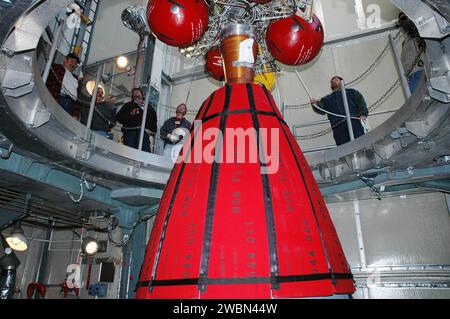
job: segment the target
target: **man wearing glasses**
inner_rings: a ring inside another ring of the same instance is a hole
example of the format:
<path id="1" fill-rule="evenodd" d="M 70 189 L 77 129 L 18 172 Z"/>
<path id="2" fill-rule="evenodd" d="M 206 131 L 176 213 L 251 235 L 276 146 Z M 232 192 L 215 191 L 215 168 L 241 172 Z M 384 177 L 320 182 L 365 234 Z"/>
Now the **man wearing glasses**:
<path id="1" fill-rule="evenodd" d="M 187 106 L 183 103 L 177 107 L 176 112 L 176 116 L 169 119 L 163 125 L 160 130 L 160 136 L 164 143 L 164 156 L 171 157 L 175 161 L 182 147 L 182 141 L 185 135 L 183 129 L 190 130 L 191 124 L 185 117 L 187 113 Z"/>
<path id="2" fill-rule="evenodd" d="M 176 134 L 180 131 L 175 129 L 184 128 L 188 130 L 191 128 L 191 123 L 185 119 L 187 112 L 187 106 L 183 103 L 177 107 L 176 112 L 176 116 L 171 118 L 167 120 L 161 128 L 160 133 L 160 137 L 165 141 L 165 147 L 168 145 L 174 145 L 179 143 L 182 139 L 181 134 Z"/>
<path id="3" fill-rule="evenodd" d="M 143 91 L 139 88 L 134 88 L 132 91 L 132 101 L 126 103 L 118 113 L 116 118 L 118 122 L 122 124 L 123 139 L 124 145 L 137 149 L 138 149 L 142 119 L 144 111 L 144 104 L 145 104 Z M 142 150 L 146 152 L 150 152 L 150 133 L 156 134 L 156 113 L 150 105 L 148 108 L 144 137 L 143 146 Z"/>

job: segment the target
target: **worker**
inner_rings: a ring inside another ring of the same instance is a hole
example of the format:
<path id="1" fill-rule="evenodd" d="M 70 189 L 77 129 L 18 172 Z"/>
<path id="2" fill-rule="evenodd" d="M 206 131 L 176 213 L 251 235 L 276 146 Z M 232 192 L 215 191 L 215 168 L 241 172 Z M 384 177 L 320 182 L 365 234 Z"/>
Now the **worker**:
<path id="1" fill-rule="evenodd" d="M 90 129 L 96 133 L 102 136 L 112 140 L 113 136 L 111 130 L 115 125 L 116 110 L 114 104 L 105 101 L 104 92 L 103 88 L 99 87 L 98 89 L 92 122 Z M 90 104 L 86 103 L 80 102 L 81 109 L 80 114 L 80 122 L 86 125 L 87 124 L 90 110 Z"/>
<path id="2" fill-rule="evenodd" d="M 170 157 L 175 161 L 182 147 L 182 142 L 186 134 L 185 130 L 189 130 L 191 127 L 191 123 L 185 119 L 187 112 L 187 107 L 183 102 L 176 108 L 176 116 L 169 119 L 164 123 L 160 130 L 160 136 L 164 142 L 164 156 Z"/>
<path id="3" fill-rule="evenodd" d="M 46 85 L 51 94 L 68 114 L 72 115 L 74 109 L 74 105 L 77 100 L 78 88 L 78 77 L 73 73 L 80 63 L 80 58 L 72 52 L 66 56 L 62 65 L 58 64 L 53 64 L 50 71 L 49 76 L 47 80 Z"/>
<path id="4" fill-rule="evenodd" d="M 310 100 L 314 112 L 323 115 L 327 114 L 333 130 L 333 135 L 337 146 L 343 145 L 351 140 L 347 123 L 342 91 L 341 90 L 341 85 L 343 78 L 339 76 L 334 76 L 331 80 L 331 89 L 333 92 L 329 95 L 324 97 L 319 101 L 315 99 Z M 350 114 L 352 118 L 353 131 L 355 139 L 365 134 L 365 130 L 361 121 L 366 121 L 369 114 L 366 102 L 361 93 L 354 89 L 347 89 L 347 96 Z M 337 114 L 335 115 L 329 113 L 331 113 Z"/>
<path id="5" fill-rule="evenodd" d="M 116 118 L 118 122 L 122 124 L 123 140 L 125 145 L 133 148 L 138 149 L 143 115 L 144 113 L 145 98 L 142 89 L 138 88 L 134 88 L 132 91 L 132 100 L 124 105 L 118 113 Z M 150 152 L 150 138 L 151 134 L 156 134 L 157 126 L 157 115 L 155 110 L 149 105 L 148 109 L 144 135 L 143 146 L 142 150 L 146 152 Z"/>
<path id="6" fill-rule="evenodd" d="M 404 13 L 400 13 L 399 16 L 398 24 L 404 31 L 405 35 L 405 39 L 402 43 L 401 61 L 407 78 L 411 93 L 414 93 L 418 86 L 424 74 L 424 62 L 426 46 L 425 40 L 421 38 L 415 25 Z"/>

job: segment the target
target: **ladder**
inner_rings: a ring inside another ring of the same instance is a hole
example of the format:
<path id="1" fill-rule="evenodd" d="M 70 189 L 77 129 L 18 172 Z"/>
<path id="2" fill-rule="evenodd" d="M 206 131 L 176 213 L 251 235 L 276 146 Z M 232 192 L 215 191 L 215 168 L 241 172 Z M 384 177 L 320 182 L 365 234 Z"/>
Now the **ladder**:
<path id="1" fill-rule="evenodd" d="M 99 6 L 99 0 L 77 0 L 74 2 L 82 8 L 85 19 L 82 22 L 81 26 L 76 32 L 72 40 L 71 50 L 76 53 L 81 56 L 80 57 L 82 64 L 87 60 L 90 47 L 92 34 L 94 30 L 96 20 Z"/>

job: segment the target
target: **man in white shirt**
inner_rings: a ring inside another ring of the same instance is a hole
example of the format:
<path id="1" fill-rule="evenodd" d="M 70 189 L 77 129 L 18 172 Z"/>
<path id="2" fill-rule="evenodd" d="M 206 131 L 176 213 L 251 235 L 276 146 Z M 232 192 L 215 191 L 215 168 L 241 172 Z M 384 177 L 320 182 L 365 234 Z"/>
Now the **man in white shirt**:
<path id="1" fill-rule="evenodd" d="M 70 52 L 64 59 L 63 65 L 53 64 L 46 85 L 52 95 L 65 110 L 67 111 L 71 116 L 74 110 L 74 104 L 77 99 L 78 83 L 78 77 L 72 73 L 81 62 L 78 56 Z"/>

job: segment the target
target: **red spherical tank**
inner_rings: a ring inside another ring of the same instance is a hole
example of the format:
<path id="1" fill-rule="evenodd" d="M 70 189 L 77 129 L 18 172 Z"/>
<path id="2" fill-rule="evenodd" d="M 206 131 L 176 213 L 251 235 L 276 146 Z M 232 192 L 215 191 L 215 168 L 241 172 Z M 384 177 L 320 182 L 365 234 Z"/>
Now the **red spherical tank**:
<path id="1" fill-rule="evenodd" d="M 206 54 L 205 61 L 206 59 L 205 68 L 206 72 L 214 79 L 220 81 L 224 81 L 225 77 L 223 65 L 223 61 L 219 48 L 215 47 L 217 48 L 213 48 Z"/>
<path id="2" fill-rule="evenodd" d="M 269 25 L 266 35 L 267 46 L 270 53 L 279 61 L 284 64 L 293 66 L 305 64 L 313 60 L 319 54 L 324 42 L 324 32 L 323 27 L 318 17 L 314 15 L 310 23 L 296 15 L 275 21 Z"/>
<path id="3" fill-rule="evenodd" d="M 150 28 L 155 36 L 161 41 L 171 46 L 180 47 L 186 47 L 191 45 L 201 39 L 207 29 L 209 19 L 208 8 L 204 1 L 180 0 L 173 1 L 165 0 L 150 0 L 148 4 L 147 15 Z"/>

